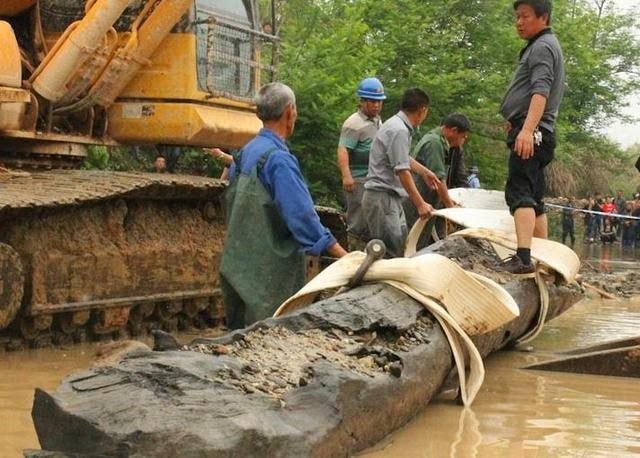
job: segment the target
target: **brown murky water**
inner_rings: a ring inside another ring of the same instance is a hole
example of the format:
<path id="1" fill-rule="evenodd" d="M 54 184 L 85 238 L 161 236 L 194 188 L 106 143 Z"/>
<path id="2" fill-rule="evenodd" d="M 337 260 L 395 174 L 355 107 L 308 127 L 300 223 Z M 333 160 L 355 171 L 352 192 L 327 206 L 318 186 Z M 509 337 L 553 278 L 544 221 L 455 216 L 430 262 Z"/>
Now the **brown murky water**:
<path id="1" fill-rule="evenodd" d="M 361 457 L 549 457 L 640 456 L 640 380 L 522 370 L 517 367 L 545 359 L 552 351 L 585 346 L 598 342 L 640 334 L 640 299 L 632 301 L 586 301 L 579 304 L 566 314 L 550 323 L 534 343 L 535 349 L 532 353 L 504 352 L 493 355 L 486 363 L 487 375 L 482 389 L 471 409 L 444 402 L 433 402 L 418 418 L 365 453 Z M 54 390 L 65 375 L 90 365 L 95 359 L 96 345 L 86 345 L 65 350 L 42 350 L 0 354 L 0 418 L 4 419 L 0 432 L 0 458 L 20 457 L 24 448 L 39 448 L 30 415 L 34 387 Z"/>
<path id="2" fill-rule="evenodd" d="M 0 353 L 0 417 L 3 423 L 0 429 L 0 455 L 4 458 L 22 457 L 22 450 L 26 448 L 40 448 L 33 426 L 30 413 L 33 400 L 34 388 L 38 387 L 48 390 L 54 390 L 62 378 L 78 369 L 88 367 L 95 359 L 96 345 L 83 345 L 67 350 L 42 349 L 35 351 L 26 351 L 11 353 Z"/>
<path id="3" fill-rule="evenodd" d="M 362 455 L 367 458 L 388 457 L 609 457 L 640 456 L 640 380 L 636 379 L 522 370 L 518 367 L 546 359 L 555 351 L 586 346 L 609 340 L 640 335 L 640 298 L 632 301 L 584 301 L 562 316 L 549 323 L 543 332 L 533 343 L 534 352 L 502 352 L 492 355 L 486 362 L 487 373 L 483 387 L 471 408 L 466 410 L 459 406 L 444 402 L 436 402 L 428 406 L 418 418 Z"/>

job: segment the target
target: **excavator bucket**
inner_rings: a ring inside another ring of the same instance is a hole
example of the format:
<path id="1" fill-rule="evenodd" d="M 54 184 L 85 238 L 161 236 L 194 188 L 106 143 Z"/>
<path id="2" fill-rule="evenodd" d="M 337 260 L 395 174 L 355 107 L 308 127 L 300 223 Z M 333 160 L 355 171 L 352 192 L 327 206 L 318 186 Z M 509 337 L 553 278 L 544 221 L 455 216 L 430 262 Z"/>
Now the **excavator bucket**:
<path id="1" fill-rule="evenodd" d="M 569 356 L 527 366 L 524 369 L 546 370 L 587 374 L 640 378 L 640 336 L 608 342 L 563 353 Z"/>

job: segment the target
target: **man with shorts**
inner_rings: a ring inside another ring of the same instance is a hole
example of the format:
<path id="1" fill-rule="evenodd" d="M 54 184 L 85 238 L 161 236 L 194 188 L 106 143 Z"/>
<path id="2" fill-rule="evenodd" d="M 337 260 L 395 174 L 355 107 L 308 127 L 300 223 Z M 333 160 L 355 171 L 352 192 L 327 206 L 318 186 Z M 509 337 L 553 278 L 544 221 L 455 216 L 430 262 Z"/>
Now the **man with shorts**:
<path id="1" fill-rule="evenodd" d="M 507 122 L 507 144 L 510 149 L 509 171 L 505 192 L 506 201 L 514 217 L 517 240 L 517 253 L 502 265 L 504 270 L 516 274 L 529 274 L 535 271 L 531 258 L 531 242 L 533 237 L 547 238 L 547 221 L 543 200 L 545 188 L 544 169 L 553 159 L 556 144 L 555 125 L 565 86 L 564 60 L 560 44 L 550 28 L 551 4 L 549 0 L 517 0 L 513 5 L 515 11 L 517 32 L 522 39 L 527 40 L 527 44 L 521 52 L 518 64 L 503 100 L 500 112 Z"/>

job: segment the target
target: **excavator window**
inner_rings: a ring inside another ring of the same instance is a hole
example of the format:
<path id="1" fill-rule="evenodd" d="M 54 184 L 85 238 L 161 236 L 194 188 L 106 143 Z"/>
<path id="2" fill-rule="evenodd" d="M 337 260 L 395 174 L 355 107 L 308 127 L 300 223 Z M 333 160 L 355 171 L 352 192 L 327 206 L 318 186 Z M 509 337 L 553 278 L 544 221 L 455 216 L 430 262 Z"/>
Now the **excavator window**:
<path id="1" fill-rule="evenodd" d="M 200 2 L 217 12 L 245 23 L 250 24 L 247 8 L 243 0 L 205 0 Z"/>
<path id="2" fill-rule="evenodd" d="M 257 6 L 257 0 L 194 0 L 194 8 L 173 29 L 173 33 L 196 33 L 197 73 L 199 90 L 218 96 L 245 101 L 252 101 L 263 75 L 270 80 L 274 78 L 276 67 L 271 65 L 277 53 L 276 38 L 267 33 L 262 33 Z M 50 32 L 62 32 L 74 21 L 83 17 L 85 1 L 77 0 L 40 0 L 40 9 L 44 28 Z M 114 26 L 118 32 L 127 31 L 146 3 L 144 0 L 137 0 L 127 7 Z"/>
<path id="3" fill-rule="evenodd" d="M 261 71 L 258 64 L 260 48 L 265 37 L 261 33 L 256 9 L 253 2 L 246 0 L 196 0 L 196 27 L 198 54 L 198 79 L 200 90 L 221 96 L 250 101 L 254 96 L 259 78 L 255 72 Z"/>

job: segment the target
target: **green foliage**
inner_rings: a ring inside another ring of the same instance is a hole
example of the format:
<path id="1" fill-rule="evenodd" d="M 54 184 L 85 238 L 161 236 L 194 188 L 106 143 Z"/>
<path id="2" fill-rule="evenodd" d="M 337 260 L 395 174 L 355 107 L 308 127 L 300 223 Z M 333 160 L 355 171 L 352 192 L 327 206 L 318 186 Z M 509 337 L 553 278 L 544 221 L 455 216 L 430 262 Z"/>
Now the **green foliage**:
<path id="1" fill-rule="evenodd" d="M 109 168 L 110 170 L 117 171 L 151 171 L 156 153 L 155 147 L 127 147 L 123 146 L 121 147 L 115 147 L 110 149 L 111 162 Z"/>
<path id="2" fill-rule="evenodd" d="M 98 146 L 90 146 L 87 157 L 83 163 L 82 168 L 87 169 L 92 169 L 118 171 L 147 171 L 151 170 L 155 156 L 155 149 L 150 147 L 148 148 L 141 148 L 121 146 L 116 147 Z"/>
<path id="3" fill-rule="evenodd" d="M 154 161 L 159 153 L 158 148 L 153 146 L 120 146 L 116 147 L 90 146 L 88 154 L 81 168 L 117 171 L 129 171 L 152 172 Z M 220 177 L 224 165 L 199 148 L 191 147 L 182 147 L 175 161 L 174 172 L 195 175 L 202 175 L 212 177 Z"/>
<path id="4" fill-rule="evenodd" d="M 413 141 L 440 123 L 443 116 L 454 111 L 466 113 L 472 123 L 472 135 L 465 148 L 467 165 L 479 165 L 483 186 L 498 189 L 504 186 L 508 153 L 504 144 L 503 121 L 498 113 L 501 100 L 516 64 L 518 53 L 525 43 L 518 38 L 514 28 L 512 2 L 492 0 L 276 0 L 281 46 L 279 79 L 292 86 L 296 93 L 299 116 L 295 132 L 290 141 L 292 150 L 298 157 L 316 202 L 333 206 L 341 200 L 340 176 L 334 160 L 341 124 L 357 107 L 356 87 L 364 76 L 377 76 L 383 81 L 388 98 L 381 114 L 385 120 L 396 112 L 402 92 L 410 86 L 423 87 L 432 99 L 429 116 Z M 558 144 L 555 165 L 550 178 L 552 192 L 585 194 L 596 191 L 609 192 L 615 188 L 632 189 L 638 182 L 633 163 L 638 151 L 626 153 L 598 133 L 599 128 L 621 113 L 625 96 L 640 90 L 640 78 L 633 78 L 640 70 L 640 43 L 634 32 L 639 24 L 635 16 L 615 14 L 610 0 L 599 0 L 603 10 L 594 9 L 594 3 L 586 0 L 555 0 L 552 25 L 562 44 L 566 62 L 568 87 L 558 122 Z M 151 170 L 156 148 L 92 148 L 84 167 L 114 170 Z M 182 148 L 175 171 L 218 176 L 222 166 L 198 148 Z M 262 23 L 270 22 L 270 0 L 260 0 Z"/>
<path id="5" fill-rule="evenodd" d="M 297 93 L 298 119 L 295 133 L 291 141 L 294 151 L 299 158 L 311 189 L 318 201 L 328 204 L 338 202 L 340 181 L 335 161 L 337 142 L 342 121 L 357 108 L 358 100 L 355 93 L 358 82 L 366 75 L 375 75 L 375 69 L 381 67 L 382 57 L 380 50 L 368 45 L 370 29 L 361 19 L 365 11 L 365 3 L 347 1 L 311 2 L 304 0 L 291 0 L 284 5 L 283 20 L 281 31 L 283 39 L 280 71 L 281 79 L 289 83 Z"/>
<path id="6" fill-rule="evenodd" d="M 85 160 L 82 165 L 82 169 L 93 170 L 97 169 L 102 170 L 107 169 L 109 162 L 109 154 L 106 146 L 89 146 Z"/>
<path id="7" fill-rule="evenodd" d="M 383 82 L 388 96 L 383 112 L 384 119 L 394 114 L 403 91 L 410 86 L 421 86 L 430 94 L 432 101 L 429 118 L 419 131 L 426 133 L 448 113 L 460 110 L 472 120 L 473 134 L 465 148 L 467 164 L 479 164 L 483 184 L 500 190 L 506 177 L 507 150 L 504 144 L 503 121 L 497 113 L 503 95 L 516 64 L 518 52 L 524 45 L 514 30 L 512 4 L 493 0 L 359 0 L 292 0 L 282 3 L 280 28 L 282 43 L 280 78 L 295 89 L 298 99 L 299 119 L 291 142 L 292 150 L 299 157 L 314 196 L 324 202 L 338 201 L 340 193 L 339 173 L 335 164 L 335 152 L 341 124 L 358 106 L 355 91 L 360 78 L 377 75 Z M 640 69 L 640 44 L 633 34 L 637 22 L 634 17 L 619 15 L 605 7 L 601 15 L 588 1 L 560 0 L 554 2 L 553 25 L 563 46 L 567 68 L 568 88 L 559 119 L 559 145 L 556 155 L 563 171 L 573 177 L 579 193 L 597 189 L 605 192 L 628 165 L 621 150 L 598 134 L 596 129 L 619 114 L 625 96 L 640 89 L 640 80 L 627 77 Z M 588 163 L 589 174 L 583 170 Z"/>
<path id="8" fill-rule="evenodd" d="M 185 147 L 176 163 L 175 172 L 180 173 L 196 175 L 201 175 L 216 178 L 220 176 L 223 169 L 223 164 L 205 152 L 200 148 L 191 148 Z"/>

